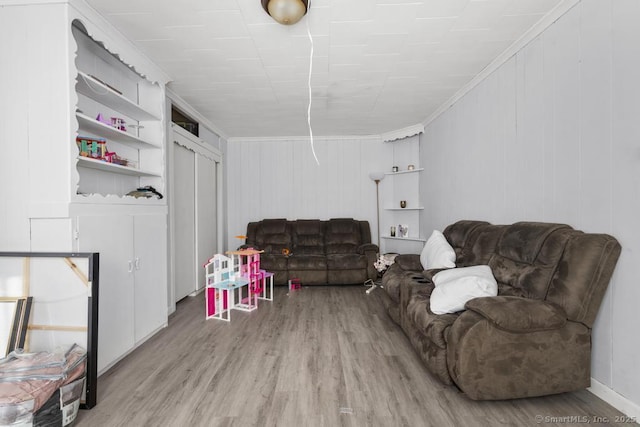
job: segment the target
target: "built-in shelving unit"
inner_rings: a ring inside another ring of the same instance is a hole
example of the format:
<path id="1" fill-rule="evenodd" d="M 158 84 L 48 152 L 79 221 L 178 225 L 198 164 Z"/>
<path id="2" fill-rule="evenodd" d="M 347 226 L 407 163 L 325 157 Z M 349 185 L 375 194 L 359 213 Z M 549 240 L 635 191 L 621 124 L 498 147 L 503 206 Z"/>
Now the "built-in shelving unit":
<path id="1" fill-rule="evenodd" d="M 416 166 L 419 159 L 419 135 L 391 142 L 393 164 L 389 165 L 389 171 L 385 173 L 385 180 L 383 180 L 385 195 L 385 203 L 383 219 L 381 225 L 381 237 L 384 241 L 384 251 L 389 252 L 397 252 L 404 253 L 417 251 L 425 240 L 420 229 L 420 213 L 425 209 L 420 202 L 419 192 L 420 176 L 424 169 Z M 408 232 L 404 237 L 400 233 L 400 227 L 407 227 Z M 395 228 L 395 236 L 391 235 L 391 228 Z M 406 206 L 401 208 L 401 201 L 406 202 Z"/>
<path id="2" fill-rule="evenodd" d="M 120 58 L 108 51 L 102 43 L 93 39 L 77 21 L 72 27 L 72 33 L 77 46 L 75 62 L 77 70 L 75 89 L 77 100 L 75 117 L 77 121 L 77 138 L 106 140 L 106 151 L 128 161 L 127 165 L 107 162 L 112 156 L 87 157 L 78 153 L 75 164 L 78 174 L 76 201 L 83 203 L 102 202 L 105 196 L 127 197 L 128 193 L 139 187 L 150 185 L 160 192 L 164 192 L 164 124 L 163 120 L 164 92 L 162 86 L 150 81 L 136 72 L 134 68 L 122 62 Z M 123 122 L 122 126 L 114 124 L 115 120 Z M 149 203 L 149 200 L 139 200 L 140 203 Z"/>

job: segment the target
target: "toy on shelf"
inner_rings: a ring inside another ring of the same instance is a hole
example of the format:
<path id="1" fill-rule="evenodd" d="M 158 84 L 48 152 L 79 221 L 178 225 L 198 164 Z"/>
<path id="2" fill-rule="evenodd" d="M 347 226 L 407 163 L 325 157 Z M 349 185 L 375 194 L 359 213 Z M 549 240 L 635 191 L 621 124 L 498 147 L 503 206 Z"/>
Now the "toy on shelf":
<path id="1" fill-rule="evenodd" d="M 85 157 L 102 160 L 104 160 L 107 151 L 106 144 L 106 140 L 101 138 L 86 137 L 84 136 L 77 136 L 76 139 L 76 143 L 78 147 L 80 156 Z"/>
<path id="2" fill-rule="evenodd" d="M 101 113 L 99 113 L 96 118 L 96 122 L 97 121 L 108 126 L 111 126 L 111 121 L 105 118 L 104 117 Z"/>
<path id="3" fill-rule="evenodd" d="M 114 152 L 108 151 L 107 142 L 105 139 L 85 136 L 76 136 L 76 142 L 79 152 L 79 156 L 103 161 L 109 163 L 116 164 L 121 166 L 136 167 L 136 162 L 129 160 L 119 156 Z"/>
<path id="4" fill-rule="evenodd" d="M 126 123 L 124 119 L 119 117 L 112 117 L 109 119 L 105 118 L 100 112 L 96 117 L 96 121 L 124 132 L 126 132 Z"/>
<path id="5" fill-rule="evenodd" d="M 115 128 L 122 131 L 126 132 L 126 123 L 123 118 L 115 117 L 111 117 L 111 120 L 110 125 Z"/>

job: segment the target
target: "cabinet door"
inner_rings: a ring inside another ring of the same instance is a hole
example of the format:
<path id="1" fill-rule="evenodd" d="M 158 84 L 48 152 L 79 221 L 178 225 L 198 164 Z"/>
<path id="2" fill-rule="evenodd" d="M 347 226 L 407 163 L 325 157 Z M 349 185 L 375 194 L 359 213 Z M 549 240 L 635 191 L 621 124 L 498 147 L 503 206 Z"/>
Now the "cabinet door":
<path id="1" fill-rule="evenodd" d="M 135 290 L 134 299 L 135 303 L 134 312 L 134 336 L 136 343 L 146 338 L 153 332 L 167 324 L 167 219 L 166 215 L 155 214 L 134 216 Z"/>
<path id="2" fill-rule="evenodd" d="M 134 323 L 133 228 L 133 221 L 130 215 L 116 215 L 112 216 L 82 216 L 78 218 L 78 243 L 79 251 L 86 252 L 100 252 L 100 279 L 98 325 L 98 371 L 101 372 L 133 347 L 134 343 L 133 327 Z"/>

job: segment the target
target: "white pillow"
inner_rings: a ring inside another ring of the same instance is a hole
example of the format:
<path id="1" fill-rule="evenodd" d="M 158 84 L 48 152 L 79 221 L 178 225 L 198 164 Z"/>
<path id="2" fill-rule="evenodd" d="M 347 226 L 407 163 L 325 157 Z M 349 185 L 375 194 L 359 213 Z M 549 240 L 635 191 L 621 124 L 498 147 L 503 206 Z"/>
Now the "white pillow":
<path id="1" fill-rule="evenodd" d="M 422 265 L 425 270 L 441 268 L 451 268 L 455 267 L 456 255 L 454 250 L 440 231 L 434 230 L 425 245 L 420 256 L 420 260 Z"/>
<path id="2" fill-rule="evenodd" d="M 464 310 L 466 302 L 477 297 L 496 296 L 498 288 L 490 267 L 486 265 L 481 265 L 472 267 L 456 268 L 442 271 L 434 275 L 432 280 L 435 286 L 430 298 L 430 305 L 431 311 L 435 314 L 453 313 Z"/>

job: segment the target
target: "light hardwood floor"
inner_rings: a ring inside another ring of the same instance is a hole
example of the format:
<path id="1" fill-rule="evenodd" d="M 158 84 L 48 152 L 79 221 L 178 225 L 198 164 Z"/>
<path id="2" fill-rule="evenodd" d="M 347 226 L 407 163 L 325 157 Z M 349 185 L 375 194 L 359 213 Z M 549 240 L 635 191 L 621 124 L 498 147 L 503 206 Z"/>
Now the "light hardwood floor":
<path id="1" fill-rule="evenodd" d="M 287 296 L 286 287 L 276 287 L 274 302 L 260 302 L 258 310 L 251 313 L 233 311 L 231 323 L 204 319 L 204 295 L 183 300 L 169 320 L 169 327 L 159 333 L 98 379 L 98 405 L 90 410 L 80 410 L 76 426 L 82 426 L 404 426 L 585 425 L 579 421 L 589 420 L 595 426 L 594 416 L 612 419 L 621 413 L 587 391 L 539 398 L 492 402 L 473 402 L 453 387 L 442 385 L 425 369 L 401 330 L 386 315 L 376 290 L 367 296 L 364 287 L 306 287 Z"/>

